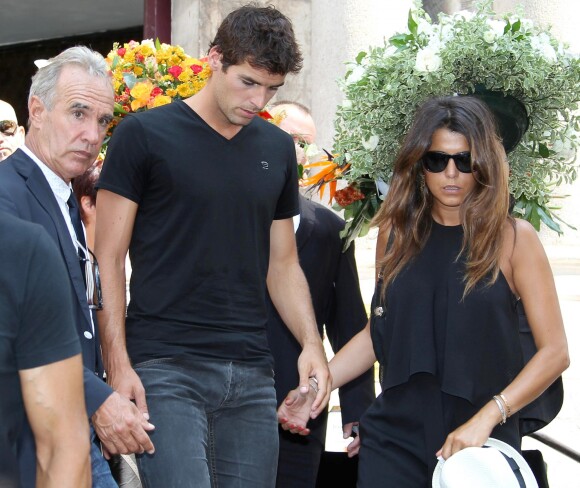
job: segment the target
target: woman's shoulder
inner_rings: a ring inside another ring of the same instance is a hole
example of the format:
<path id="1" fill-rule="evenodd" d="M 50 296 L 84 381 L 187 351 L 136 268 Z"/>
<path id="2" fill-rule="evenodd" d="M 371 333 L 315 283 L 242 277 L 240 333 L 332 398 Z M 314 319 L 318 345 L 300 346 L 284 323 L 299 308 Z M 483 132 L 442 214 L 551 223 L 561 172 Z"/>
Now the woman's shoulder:
<path id="1" fill-rule="evenodd" d="M 504 229 L 504 235 L 503 239 L 504 251 L 513 265 L 519 261 L 527 262 L 531 259 L 544 255 L 544 250 L 537 232 L 530 222 L 518 218 L 514 218 L 506 221 Z"/>

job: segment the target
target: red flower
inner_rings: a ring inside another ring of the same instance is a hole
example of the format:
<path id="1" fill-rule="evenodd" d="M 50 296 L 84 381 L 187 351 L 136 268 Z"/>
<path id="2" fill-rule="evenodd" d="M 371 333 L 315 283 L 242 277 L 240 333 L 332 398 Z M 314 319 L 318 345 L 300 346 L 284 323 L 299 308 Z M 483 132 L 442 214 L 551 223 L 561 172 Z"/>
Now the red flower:
<path id="1" fill-rule="evenodd" d="M 140 63 L 144 63 L 144 59 L 145 59 L 143 55 L 141 54 L 136 54 L 135 56 L 135 60 Z"/>
<path id="2" fill-rule="evenodd" d="M 273 118 L 269 112 L 265 110 L 262 111 L 257 114 L 262 118 L 266 120 L 269 120 Z"/>
<path id="3" fill-rule="evenodd" d="M 159 87 L 154 87 L 151 92 L 150 97 L 153 98 L 163 93 L 163 90 Z"/>
<path id="4" fill-rule="evenodd" d="M 177 65 L 176 65 L 169 68 L 168 71 L 174 78 L 178 78 L 181 73 L 183 72 L 183 68 Z"/>
<path id="5" fill-rule="evenodd" d="M 201 65 L 195 64 L 193 65 L 190 66 L 190 67 L 194 74 L 198 74 L 199 73 L 203 70 L 203 67 Z"/>
<path id="6" fill-rule="evenodd" d="M 126 52 L 126 49 L 124 48 L 120 48 L 117 50 L 117 54 L 121 57 L 125 57 L 124 56 Z"/>
<path id="7" fill-rule="evenodd" d="M 352 185 L 350 185 L 345 188 L 341 190 L 336 191 L 334 197 L 337 203 L 342 207 L 346 207 L 356 201 L 365 199 L 365 195 Z"/>

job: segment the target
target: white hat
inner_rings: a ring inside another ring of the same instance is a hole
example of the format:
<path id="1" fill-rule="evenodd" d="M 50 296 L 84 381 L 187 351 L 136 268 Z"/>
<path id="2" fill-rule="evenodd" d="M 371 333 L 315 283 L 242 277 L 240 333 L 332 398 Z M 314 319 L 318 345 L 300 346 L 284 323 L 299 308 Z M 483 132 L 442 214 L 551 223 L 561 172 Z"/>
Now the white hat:
<path id="1" fill-rule="evenodd" d="M 432 488 L 466 488 L 539 488 L 531 469 L 519 452 L 509 445 L 494 438 L 489 438 L 483 447 L 471 447 L 463 449 L 446 460 L 441 459 L 435 469 L 432 481 Z"/>

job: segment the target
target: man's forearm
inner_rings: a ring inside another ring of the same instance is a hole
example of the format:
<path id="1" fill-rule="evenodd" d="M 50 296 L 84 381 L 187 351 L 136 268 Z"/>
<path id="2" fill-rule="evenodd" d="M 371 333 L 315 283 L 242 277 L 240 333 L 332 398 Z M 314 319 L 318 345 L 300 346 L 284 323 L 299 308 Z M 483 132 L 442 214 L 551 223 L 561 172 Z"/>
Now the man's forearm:
<path id="1" fill-rule="evenodd" d="M 120 259 L 109 259 L 105 257 L 100 264 L 102 276 L 103 309 L 97 313 L 99 330 L 105 370 L 110 372 L 130 365 L 126 348 L 125 329 L 125 312 L 126 308 L 125 281 L 126 283 L 124 260 L 119 263 Z"/>
<path id="2" fill-rule="evenodd" d="M 285 268 L 284 272 L 271 268 L 268 275 L 268 290 L 273 303 L 283 321 L 303 348 L 309 344 L 320 344 L 321 340 L 316 322 L 307 281 L 299 264 L 296 263 Z"/>

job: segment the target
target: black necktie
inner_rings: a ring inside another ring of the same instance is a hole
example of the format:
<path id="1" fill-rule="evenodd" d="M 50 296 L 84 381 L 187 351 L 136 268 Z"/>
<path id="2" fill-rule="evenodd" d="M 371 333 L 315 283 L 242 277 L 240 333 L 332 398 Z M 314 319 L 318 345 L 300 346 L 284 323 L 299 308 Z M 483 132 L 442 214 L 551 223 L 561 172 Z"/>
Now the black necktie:
<path id="1" fill-rule="evenodd" d="M 71 190 L 70 196 L 67 202 L 68 207 L 70 216 L 76 236 L 77 240 L 81 245 L 83 247 L 77 247 L 78 254 L 80 258 L 88 258 L 88 256 L 85 256 L 86 241 L 84 235 L 78 204 L 75 196 Z M 80 260 L 79 262 L 83 278 L 85 278 L 85 265 L 84 261 Z"/>

